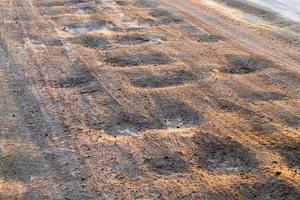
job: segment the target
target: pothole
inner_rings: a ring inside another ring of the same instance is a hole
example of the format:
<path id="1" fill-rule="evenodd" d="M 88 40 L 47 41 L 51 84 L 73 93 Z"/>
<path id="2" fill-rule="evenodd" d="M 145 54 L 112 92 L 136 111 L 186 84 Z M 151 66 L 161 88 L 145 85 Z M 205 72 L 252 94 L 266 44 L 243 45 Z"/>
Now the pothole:
<path id="1" fill-rule="evenodd" d="M 81 33 L 94 31 L 101 30 L 115 30 L 116 26 L 111 22 L 105 21 L 90 21 L 92 22 L 88 22 L 80 24 L 71 24 L 67 29 L 68 32 L 73 33 Z"/>
<path id="2" fill-rule="evenodd" d="M 145 160 L 145 164 L 148 165 L 149 169 L 159 174 L 166 175 L 170 175 L 178 173 L 187 173 L 189 170 L 189 163 L 185 161 L 182 157 L 182 155 L 180 152 L 176 152 L 172 154 L 170 153 L 166 155 L 160 156 L 156 156 L 152 158 L 146 158 Z"/>
<path id="3" fill-rule="evenodd" d="M 296 187 L 292 184 L 286 181 L 273 176 L 274 177 L 268 177 L 264 179 L 266 180 L 260 180 L 251 184 L 243 184 L 236 186 L 236 190 L 241 191 L 242 195 L 241 198 L 244 199 L 254 199 L 261 200 L 259 199 L 272 200 L 282 200 L 284 199 L 289 200 L 298 199 L 299 195 L 300 195 L 300 191 L 299 187 Z"/>
<path id="4" fill-rule="evenodd" d="M 216 172 L 221 173 L 237 173 L 250 171 L 256 168 L 258 164 L 258 161 L 255 154 L 249 149 L 245 146 L 236 141 L 235 141 L 228 137 L 221 137 L 215 136 L 209 133 L 205 133 L 195 136 L 194 139 L 198 149 L 197 158 L 199 167 L 203 168 L 207 170 Z"/>
<path id="5" fill-rule="evenodd" d="M 266 59 L 262 58 L 249 56 L 239 55 L 227 55 L 228 64 L 229 65 L 222 70 L 224 73 L 235 74 L 247 74 L 252 73 L 266 69 L 274 66 L 274 63 Z"/>
<path id="6" fill-rule="evenodd" d="M 248 93 L 241 96 L 243 98 L 250 102 L 261 101 L 271 101 L 280 100 L 284 100 L 288 97 L 286 95 L 274 92 L 251 92 L 253 93 Z"/>
<path id="7" fill-rule="evenodd" d="M 163 125 L 163 127 L 168 128 L 176 128 L 189 127 L 193 126 L 200 125 L 204 122 L 204 118 L 201 113 L 200 113 L 196 111 L 192 108 L 184 103 L 183 102 L 172 99 L 170 99 L 164 96 L 156 96 L 154 97 L 156 109 L 156 116 L 158 116 L 159 120 Z"/>
<path id="8" fill-rule="evenodd" d="M 97 10 L 95 8 L 87 6 L 83 6 L 85 7 L 80 7 L 76 8 L 76 12 L 74 13 L 79 14 L 92 14 L 97 13 Z"/>
<path id="9" fill-rule="evenodd" d="M 281 112 L 280 116 L 280 120 L 285 124 L 288 126 L 295 128 L 300 128 L 300 115 L 298 115 L 292 112 L 288 111 L 285 111 Z"/>
<path id="10" fill-rule="evenodd" d="M 89 35 L 83 35 L 85 36 L 76 37 L 69 40 L 74 44 L 78 44 L 86 47 L 100 49 L 111 49 L 112 47 L 111 43 L 105 37 Z"/>
<path id="11" fill-rule="evenodd" d="M 145 88 L 160 88 L 174 86 L 181 85 L 187 82 L 192 81 L 197 79 L 196 75 L 190 72 L 183 70 L 176 70 L 178 71 L 163 72 L 159 74 L 147 74 L 139 75 L 143 77 L 140 77 L 139 79 L 138 75 L 134 75 L 134 80 L 131 81 L 131 84 L 136 87 Z"/>
<path id="12" fill-rule="evenodd" d="M 133 5 L 140 8 L 153 8 L 158 7 L 158 3 L 157 3 L 152 0 L 134 0 Z"/>
<path id="13" fill-rule="evenodd" d="M 136 30 L 144 29 L 154 24 L 156 23 L 153 20 L 149 19 L 142 18 L 138 18 L 136 19 L 127 19 L 123 21 L 124 26 L 129 30 L 127 31 Z"/>
<path id="14" fill-rule="evenodd" d="M 157 23 L 160 24 L 177 24 L 185 22 L 183 18 L 172 13 L 164 9 L 153 9 L 148 13 L 153 17 L 159 18 L 158 19 Z"/>
<path id="15" fill-rule="evenodd" d="M 159 43 L 162 41 L 162 38 L 158 36 L 154 35 L 147 35 L 135 34 L 133 35 L 117 36 L 113 39 L 116 39 L 120 44 L 125 45 L 133 45 L 140 44 L 148 42 Z"/>
<path id="16" fill-rule="evenodd" d="M 162 128 L 160 122 L 152 118 L 147 118 L 133 114 L 131 114 L 126 112 L 122 112 L 114 116 L 112 116 L 109 122 L 105 125 L 104 129 L 110 133 L 112 134 L 123 135 L 129 135 L 136 136 L 140 133 L 139 132 L 151 129 L 158 129 Z"/>
<path id="17" fill-rule="evenodd" d="M 214 35 L 205 34 L 202 34 L 198 35 L 194 35 L 193 34 L 192 39 L 197 41 L 200 42 L 216 42 L 224 40 L 224 38 L 220 36 Z"/>
<path id="18" fill-rule="evenodd" d="M 125 67 L 130 67 L 135 66 L 152 64 L 153 65 L 163 65 L 168 64 L 173 62 L 173 60 L 167 55 L 163 53 L 146 53 L 146 54 L 126 55 L 121 55 L 113 57 L 110 57 L 105 60 L 105 62 L 110 64 L 114 66 Z"/>

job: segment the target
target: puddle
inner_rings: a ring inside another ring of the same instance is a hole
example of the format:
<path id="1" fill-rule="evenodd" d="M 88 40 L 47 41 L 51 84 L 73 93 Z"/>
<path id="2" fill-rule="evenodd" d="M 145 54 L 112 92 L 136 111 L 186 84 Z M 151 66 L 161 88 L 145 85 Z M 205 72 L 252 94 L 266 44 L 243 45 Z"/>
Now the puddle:
<path id="1" fill-rule="evenodd" d="M 240 55 L 227 55 L 226 57 L 228 61 L 228 66 L 226 67 L 222 70 L 224 73 L 235 74 L 247 74 L 252 73 L 266 69 L 274 66 L 274 63 L 266 59 L 261 58 L 257 57 L 248 56 Z"/>
<path id="2" fill-rule="evenodd" d="M 122 55 L 108 58 L 104 61 L 114 66 L 125 67 L 130 67 L 142 65 L 150 65 L 148 64 L 157 65 L 162 65 L 172 63 L 173 61 L 169 56 L 163 53 L 149 53 L 145 54 L 127 55 Z"/>
<path id="3" fill-rule="evenodd" d="M 80 24 L 71 24 L 67 29 L 68 32 L 73 33 L 81 33 L 94 31 L 101 30 L 113 30 L 117 27 L 111 22 L 103 21 L 91 21 L 93 22 L 88 22 Z"/>

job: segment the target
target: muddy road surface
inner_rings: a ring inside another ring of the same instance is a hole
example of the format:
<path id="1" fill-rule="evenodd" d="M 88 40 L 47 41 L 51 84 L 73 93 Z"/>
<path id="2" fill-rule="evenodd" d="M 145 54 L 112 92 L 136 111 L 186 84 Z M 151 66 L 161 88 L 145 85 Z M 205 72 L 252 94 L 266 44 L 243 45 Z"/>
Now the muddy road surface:
<path id="1" fill-rule="evenodd" d="M 236 0 L 219 1 L 197 0 L 32 0 L 0 0 L 0 199 L 52 200 L 119 199 L 188 199 L 221 200 L 225 199 L 290 200 L 299 199 L 300 175 L 300 24 L 256 5 Z"/>

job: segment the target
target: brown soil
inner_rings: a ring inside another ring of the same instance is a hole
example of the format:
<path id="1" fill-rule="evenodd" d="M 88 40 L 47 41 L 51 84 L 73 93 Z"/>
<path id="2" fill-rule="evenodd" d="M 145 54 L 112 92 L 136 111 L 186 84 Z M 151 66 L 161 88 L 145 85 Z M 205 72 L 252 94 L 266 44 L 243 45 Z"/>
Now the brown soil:
<path id="1" fill-rule="evenodd" d="M 224 199 L 299 199 L 300 176 L 299 172 L 300 124 L 300 71 L 299 24 L 281 17 L 274 13 L 238 0 L 215 1 L 177 0 L 15 0 L 1 0 L 0 5 L 0 199 L 68 199 L 72 200 L 97 199 L 203 199 L 211 200 Z"/>

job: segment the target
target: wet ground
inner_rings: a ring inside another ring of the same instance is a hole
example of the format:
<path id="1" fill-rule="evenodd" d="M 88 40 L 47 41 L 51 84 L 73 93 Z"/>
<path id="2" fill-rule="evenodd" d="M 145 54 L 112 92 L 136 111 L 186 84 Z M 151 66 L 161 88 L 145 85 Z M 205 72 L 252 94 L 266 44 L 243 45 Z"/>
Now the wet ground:
<path id="1" fill-rule="evenodd" d="M 299 23 L 256 5 L 234 0 L 219 1 L 167 0 L 41 0 L 1 0 L 0 8 L 0 199 L 68 199 L 72 200 L 97 199 L 256 199 L 295 200 L 300 198 L 300 47 Z"/>

